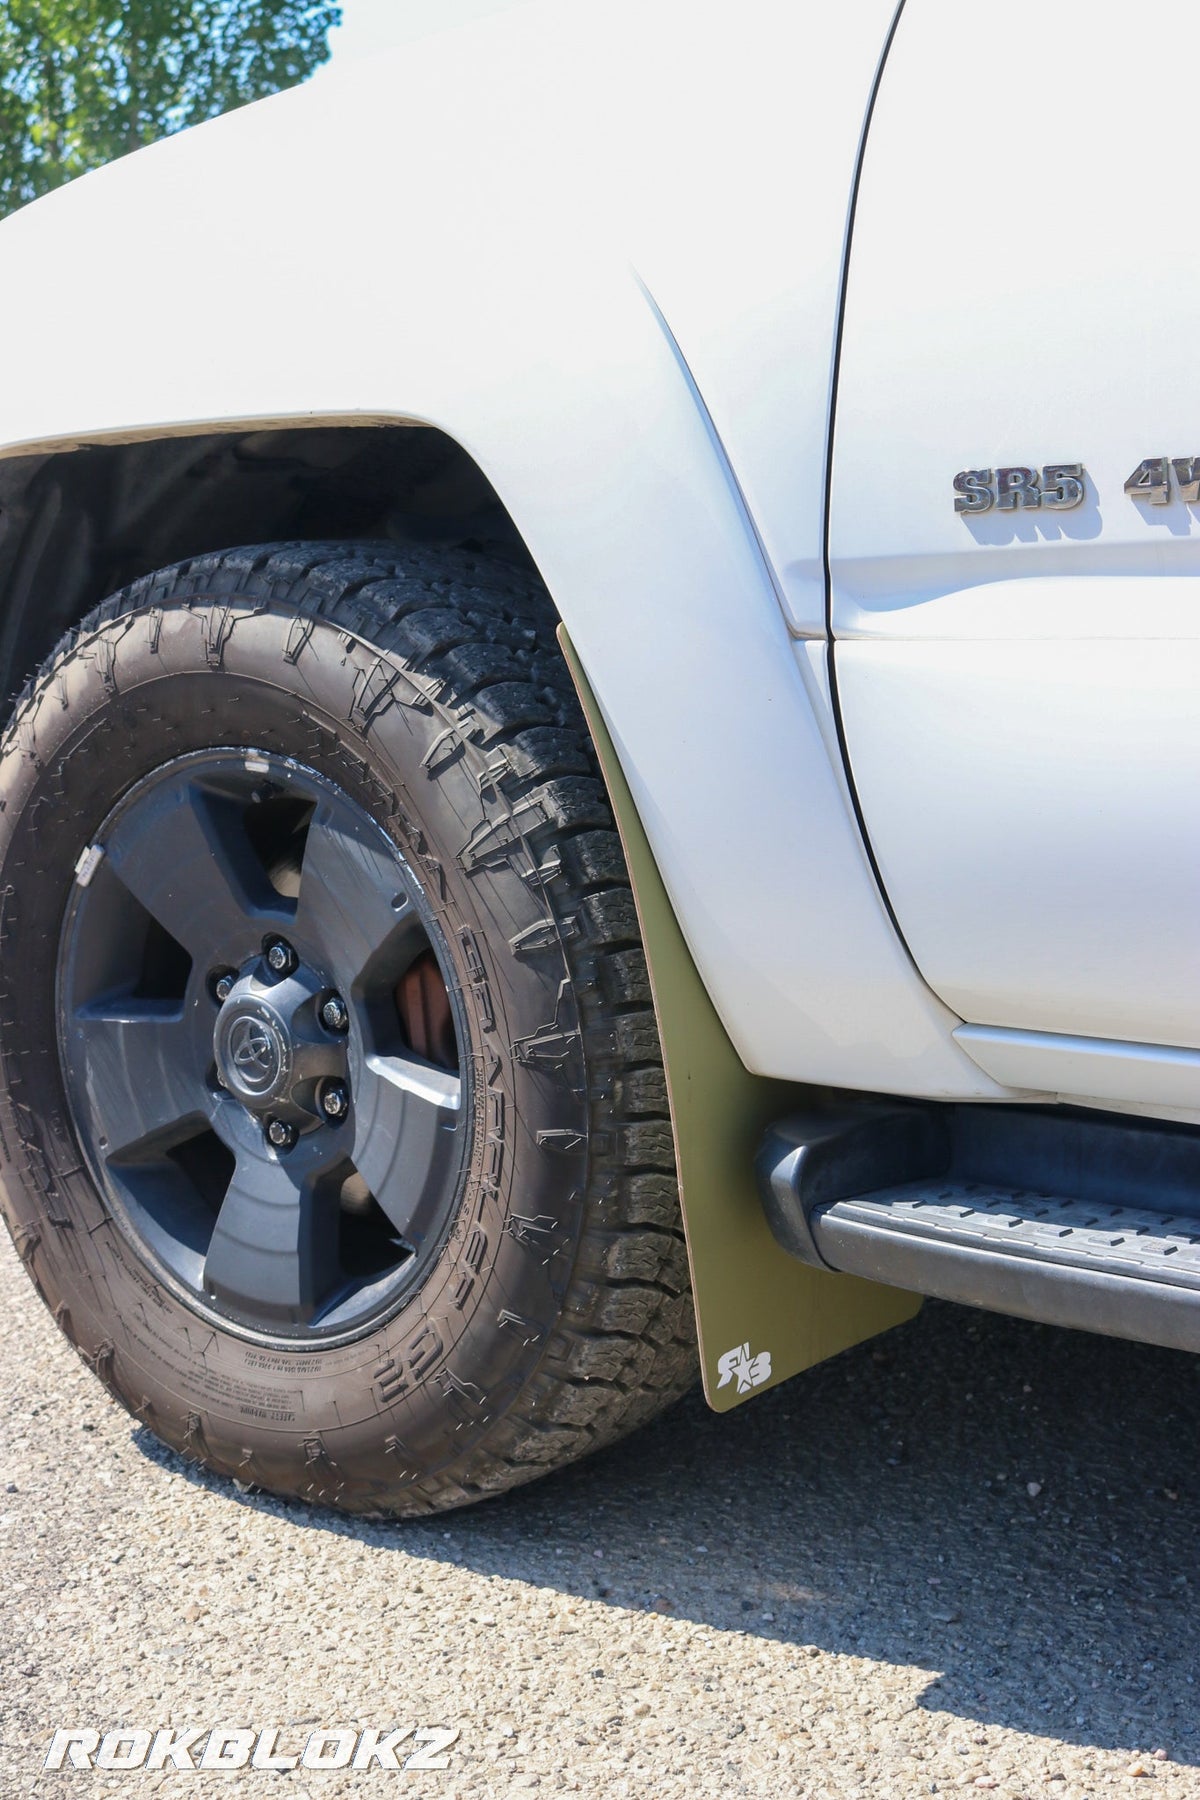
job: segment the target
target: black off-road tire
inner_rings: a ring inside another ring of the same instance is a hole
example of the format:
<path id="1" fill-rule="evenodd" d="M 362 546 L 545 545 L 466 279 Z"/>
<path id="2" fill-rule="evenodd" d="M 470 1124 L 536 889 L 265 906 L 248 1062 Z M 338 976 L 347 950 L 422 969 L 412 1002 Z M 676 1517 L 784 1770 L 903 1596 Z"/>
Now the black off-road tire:
<path id="1" fill-rule="evenodd" d="M 57 1322 L 112 1394 L 163 1441 L 218 1473 L 280 1493 L 367 1514 L 410 1515 L 463 1505 L 523 1482 L 607 1443 L 650 1418 L 694 1381 L 694 1329 L 659 1043 L 628 877 L 604 786 L 554 631 L 555 614 L 534 576 L 466 553 L 407 552 L 388 545 L 293 544 L 212 553 L 147 577 L 107 600 L 65 639 L 19 700 L 0 750 L 0 1114 L 5 1215 L 20 1256 Z M 273 1342 L 215 1321 L 174 1290 L 130 1241 L 80 1150 L 56 1033 L 56 968 L 79 859 L 120 797 L 166 761 L 218 745 L 294 758 L 350 795 L 398 846 L 436 916 L 466 1011 L 475 1108 L 469 1165 L 441 1254 L 394 1314 L 345 1343 Z"/>

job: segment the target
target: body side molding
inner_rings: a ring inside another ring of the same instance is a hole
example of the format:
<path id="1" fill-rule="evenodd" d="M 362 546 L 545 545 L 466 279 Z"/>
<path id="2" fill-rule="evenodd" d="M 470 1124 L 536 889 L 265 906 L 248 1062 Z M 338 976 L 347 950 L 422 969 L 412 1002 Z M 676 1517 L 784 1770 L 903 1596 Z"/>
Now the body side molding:
<path id="1" fill-rule="evenodd" d="M 1002 1084 L 1066 1097 L 1148 1105 L 1195 1114 L 1200 1111 L 1200 1050 L 971 1024 L 956 1028 L 954 1037 L 985 1072 Z"/>

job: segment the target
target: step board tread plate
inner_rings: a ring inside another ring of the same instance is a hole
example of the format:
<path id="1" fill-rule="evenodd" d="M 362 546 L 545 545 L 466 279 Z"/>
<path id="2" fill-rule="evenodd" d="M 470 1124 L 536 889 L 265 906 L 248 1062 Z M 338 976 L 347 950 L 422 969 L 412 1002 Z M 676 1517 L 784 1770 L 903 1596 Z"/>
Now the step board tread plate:
<path id="1" fill-rule="evenodd" d="M 1115 1273 L 1200 1288 L 1200 1217 L 1175 1215 L 1035 1193 L 1017 1194 L 961 1183 L 916 1183 L 828 1204 L 814 1212 L 814 1227 L 820 1232 L 833 1214 L 837 1219 L 1008 1254 L 1094 1267 L 1101 1263 Z"/>
<path id="2" fill-rule="evenodd" d="M 1194 1351 L 1200 1350 L 1200 1217 L 1113 1206 L 1038 1193 L 1018 1194 L 960 1182 L 916 1182 L 820 1206 L 811 1215 L 814 1240 L 828 1266 L 923 1293 L 1044 1321 Z"/>

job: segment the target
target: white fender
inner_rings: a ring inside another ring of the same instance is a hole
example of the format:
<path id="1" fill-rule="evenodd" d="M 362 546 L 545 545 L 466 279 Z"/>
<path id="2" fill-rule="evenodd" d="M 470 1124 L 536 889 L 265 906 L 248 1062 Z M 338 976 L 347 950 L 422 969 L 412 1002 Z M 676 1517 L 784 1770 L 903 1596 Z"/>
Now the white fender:
<path id="1" fill-rule="evenodd" d="M 862 121 L 892 13 L 891 0 L 835 11 L 757 0 L 742 8 L 623 3 L 605 8 L 529 5 L 393 53 L 153 147 L 55 194 L 0 227 L 0 337 L 10 350 L 0 411 L 0 453 L 255 423 L 422 421 L 446 431 L 477 460 L 517 523 L 554 596 L 600 702 L 694 959 L 740 1056 L 759 1074 L 918 1095 L 994 1096 L 1003 1093 L 952 1040 L 956 1017 L 923 986 L 890 925 L 859 838 L 831 727 L 824 669 L 822 545 L 825 434 L 846 215 Z"/>

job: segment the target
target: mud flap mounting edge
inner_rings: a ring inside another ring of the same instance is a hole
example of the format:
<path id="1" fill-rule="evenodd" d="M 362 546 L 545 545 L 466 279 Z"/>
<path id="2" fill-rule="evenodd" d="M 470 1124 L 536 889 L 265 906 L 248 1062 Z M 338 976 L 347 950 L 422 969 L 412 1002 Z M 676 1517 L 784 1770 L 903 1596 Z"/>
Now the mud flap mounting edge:
<path id="1" fill-rule="evenodd" d="M 755 1160 L 764 1129 L 803 1101 L 803 1090 L 749 1074 L 734 1049 L 701 981 L 673 910 L 598 703 L 564 626 L 557 635 L 576 686 L 602 768 L 628 865 L 647 960 L 665 1066 L 706 1398 L 720 1412 L 857 1343 L 906 1321 L 920 1308 L 919 1295 L 806 1265 L 780 1247 L 767 1223 L 756 1181 Z"/>

